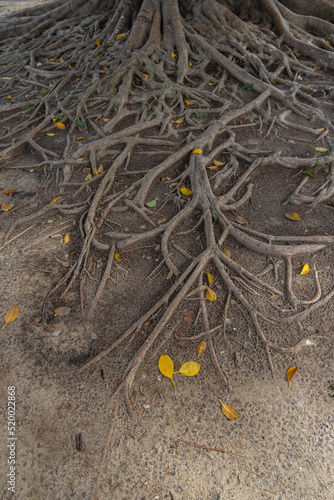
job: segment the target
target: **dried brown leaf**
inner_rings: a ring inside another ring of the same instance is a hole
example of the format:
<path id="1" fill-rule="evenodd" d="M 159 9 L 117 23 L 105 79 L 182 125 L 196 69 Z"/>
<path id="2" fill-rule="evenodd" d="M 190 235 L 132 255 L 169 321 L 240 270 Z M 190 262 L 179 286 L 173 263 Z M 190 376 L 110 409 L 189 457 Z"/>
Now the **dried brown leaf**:
<path id="1" fill-rule="evenodd" d="M 202 340 L 197 344 L 196 349 L 197 355 L 199 356 L 204 353 L 207 347 L 207 344 L 205 340 Z"/>
<path id="2" fill-rule="evenodd" d="M 70 307 L 62 306 L 55 309 L 54 314 L 57 316 L 64 316 L 70 314 L 72 310 Z"/>
<path id="3" fill-rule="evenodd" d="M 238 224 L 244 225 L 248 224 L 247 218 L 246 220 L 245 218 L 241 216 L 237 216 L 236 219 L 235 219 Z"/>

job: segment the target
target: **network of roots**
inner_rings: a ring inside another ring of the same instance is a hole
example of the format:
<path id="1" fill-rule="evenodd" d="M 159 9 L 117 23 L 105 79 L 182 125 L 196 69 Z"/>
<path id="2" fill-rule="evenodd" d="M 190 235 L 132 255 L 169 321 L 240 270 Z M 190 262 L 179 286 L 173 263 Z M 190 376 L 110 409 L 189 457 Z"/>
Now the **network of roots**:
<path id="1" fill-rule="evenodd" d="M 334 8 L 331 2 L 319 2 L 262 0 L 257 2 L 212 0 L 147 0 L 139 1 L 58 0 L 24 11 L 18 11 L 1 19 L 0 30 L 1 45 L 0 52 L 1 99 L 0 114 L 2 168 L 39 169 L 44 172 L 44 181 L 34 199 L 46 188 L 55 195 L 53 203 L 41 204 L 38 211 L 20 216 L 20 206 L 2 215 L 3 223 L 17 209 L 17 220 L 8 226 L 2 245 L 32 221 L 59 212 L 67 219 L 76 220 L 82 236 L 81 252 L 75 263 L 54 289 L 64 293 L 83 280 L 90 254 L 98 252 L 105 256 L 106 265 L 85 321 L 93 320 L 117 253 L 153 241 L 160 245 L 161 259 L 158 269 L 167 268 L 170 287 L 149 310 L 124 332 L 120 332 L 118 340 L 82 368 L 86 369 L 100 360 L 142 327 L 148 319 L 154 318 L 154 326 L 125 372 L 118 390 L 124 388 L 130 409 L 129 390 L 139 367 L 151 347 L 159 344 L 159 336 L 183 300 L 190 297 L 198 297 L 197 322 L 203 329 L 195 338 L 206 338 L 216 371 L 227 386 L 228 382 L 216 357 L 212 336 L 221 332 L 226 338 L 225 321 L 231 299 L 237 302 L 248 320 L 251 331 L 261 339 L 272 371 L 271 349 L 280 353 L 295 352 L 307 343 L 305 338 L 293 346 L 283 347 L 265 337 L 263 324 L 301 322 L 307 314 L 330 301 L 334 291 L 323 292 L 317 269 L 312 269 L 316 291 L 314 297 L 299 298 L 293 287 L 293 264 L 295 258 L 320 251 L 334 242 L 332 235 L 298 236 L 277 236 L 256 231 L 235 218 L 236 211 L 257 196 L 253 184 L 259 171 L 275 167 L 297 171 L 323 165 L 328 174 L 323 183 L 312 191 L 305 178 L 288 200 L 290 204 L 308 204 L 310 209 L 332 196 L 334 191 L 334 164 L 330 154 L 333 131 L 326 109 L 331 109 L 333 90 L 326 76 L 334 66 Z M 297 129 L 327 153 L 305 157 L 291 156 L 270 148 L 270 138 L 275 134 L 287 136 Z M 219 278 L 225 289 L 219 322 L 208 310 L 206 273 L 210 268 Z M 232 255 L 222 251 L 231 241 L 263 257 L 263 274 L 255 275 Z M 130 232 L 114 222 L 114 214 L 139 218 L 147 228 Z M 245 132 L 260 137 L 258 144 L 249 145 L 240 139 Z M 275 296 L 262 311 L 257 297 Z M 284 267 L 285 286 L 277 282 L 277 267 Z M 32 165 L 24 162 L 27 151 L 39 159 Z M 202 247 L 196 244 L 194 234 L 202 233 Z"/>

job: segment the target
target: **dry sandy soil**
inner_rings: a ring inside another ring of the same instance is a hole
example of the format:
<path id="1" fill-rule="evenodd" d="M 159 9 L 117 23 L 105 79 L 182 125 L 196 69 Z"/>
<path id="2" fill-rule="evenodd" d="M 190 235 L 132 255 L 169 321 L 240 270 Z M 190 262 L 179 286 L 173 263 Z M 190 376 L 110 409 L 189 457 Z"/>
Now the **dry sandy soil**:
<path id="1" fill-rule="evenodd" d="M 45 3 L 49 0 L 0 0 L 0 14 L 2 15 L 13 11 L 18 8 L 22 9 L 25 8 L 31 7 L 40 4 Z"/>
<path id="2" fill-rule="evenodd" d="M 312 344 L 294 355 L 272 354 L 277 380 L 272 379 L 263 347 L 248 328 L 237 304 L 232 304 L 228 313 L 227 342 L 219 332 L 214 340 L 219 359 L 232 387 L 230 394 L 218 379 L 207 352 L 198 359 L 195 342 L 185 342 L 173 334 L 166 347 L 147 360 L 134 384 L 131 396 L 135 417 L 130 418 L 122 393 L 113 403 L 109 400 L 122 372 L 142 341 L 140 333 L 94 368 L 77 376 L 76 371 L 85 361 L 111 344 L 121 331 L 145 311 L 167 286 L 165 269 L 153 280 L 146 279 L 160 261 L 158 242 L 123 254 L 121 264 L 116 264 L 111 277 L 118 283 L 116 296 L 107 286 L 92 325 L 85 328 L 82 322 L 78 289 L 74 289 L 63 301 L 57 294 L 50 298 L 47 309 L 49 319 L 45 328 L 38 323 L 44 298 L 66 270 L 60 261 L 71 263 L 80 249 L 80 235 L 72 220 L 47 214 L 34 222 L 20 225 L 11 237 L 26 231 L 0 250 L 1 319 L 14 303 L 20 310 L 18 318 L 3 329 L 0 335 L 1 356 L 0 375 L 1 432 L 0 467 L 2 479 L 0 497 L 5 499 L 14 497 L 7 490 L 8 458 L 6 408 L 8 387 L 16 386 L 16 499 L 48 500 L 93 498 L 110 428 L 112 432 L 97 495 L 98 499 L 179 500 L 219 499 L 254 500 L 330 500 L 334 498 L 334 443 L 333 410 L 334 394 L 333 351 L 334 311 L 333 302 L 316 312 L 298 327 L 283 327 L 272 332 L 287 347 L 308 334 Z M 306 207 L 299 210 L 303 222 L 288 221 L 283 213 L 295 211 L 295 206 L 281 206 L 302 175 L 271 168 L 256 179 L 256 198 L 236 214 L 247 218 L 250 227 L 276 234 L 333 234 L 333 205 L 326 203 L 311 212 Z M 20 204 L 30 201 L 43 182 L 44 172 L 34 169 L 1 168 L 0 173 L 0 202 Z M 201 363 L 201 371 L 193 378 L 174 375 L 176 388 L 158 372 L 159 354 L 170 354 L 177 370 L 185 361 L 195 360 Z M 172 328 L 178 335 L 196 333 L 194 302 L 188 301 L 182 305 L 172 323 L 166 326 L 166 339 Z M 329 248 L 312 257 L 309 264 L 316 263 L 327 293 L 333 286 L 334 252 Z M 105 262 L 97 253 L 91 259 L 85 294 L 86 302 L 92 299 Z M 229 249 L 256 273 L 268 265 L 262 258 L 236 246 Z M 315 288 L 313 272 L 295 278 L 296 291 L 306 297 L 313 296 Z M 29 206 L 24 215 L 39 208 L 50 199 L 50 193 L 42 192 Z M 223 415 L 220 400 L 237 409 L 240 417 L 231 422 Z M 299 154 L 309 155 L 310 149 L 297 130 L 293 139 Z M 54 317 L 53 312 L 56 306 L 72 307 L 70 315 Z M 286 373 L 291 365 L 299 367 L 289 389 Z M 16 218 L 9 214 L 0 221 L 4 232 Z M 2 11 L 26 2 L 0 1 Z M 325 176 L 321 169 L 311 181 L 320 184 Z M 65 232 L 71 235 L 69 245 L 62 245 Z M 214 284 L 218 299 L 222 291 L 219 281 Z M 212 314 L 222 315 L 223 311 L 212 304 Z M 283 148 L 280 140 L 276 138 L 270 147 Z M 35 162 L 28 150 L 25 165 Z M 1 194 L 10 189 L 18 191 L 14 196 Z M 295 262 L 296 276 L 304 262 Z M 140 220 L 128 220 L 129 228 Z M 9 167 L 22 163 L 18 157 Z M 245 135 L 245 141 L 258 140 Z M 41 239 L 52 232 L 52 237 Z"/>

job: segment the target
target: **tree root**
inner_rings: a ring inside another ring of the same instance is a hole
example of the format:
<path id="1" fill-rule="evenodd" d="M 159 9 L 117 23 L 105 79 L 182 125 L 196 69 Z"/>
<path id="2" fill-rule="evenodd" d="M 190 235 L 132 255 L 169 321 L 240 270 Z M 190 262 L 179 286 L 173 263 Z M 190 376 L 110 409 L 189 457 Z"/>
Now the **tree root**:
<path id="1" fill-rule="evenodd" d="M 63 297 L 80 279 L 80 299 L 83 321 L 92 321 L 112 270 L 115 252 L 123 252 L 159 237 L 162 261 L 146 279 L 151 280 L 167 268 L 170 287 L 143 315 L 110 345 L 78 370 L 78 374 L 102 360 L 152 319 L 156 324 L 130 362 L 112 399 L 123 389 L 131 415 L 130 391 L 138 371 L 151 349 L 155 355 L 174 333 L 174 326 L 162 341 L 157 341 L 183 300 L 192 298 L 198 307 L 196 322 L 201 332 L 182 339 L 193 340 L 206 337 L 215 372 L 229 390 L 230 385 L 216 355 L 212 335 L 222 333 L 224 342 L 229 342 L 225 324 L 232 297 L 235 301 L 264 347 L 272 375 L 275 371 L 271 353 L 292 354 L 308 344 L 308 337 L 286 348 L 264 336 L 262 322 L 294 324 L 332 300 L 334 290 L 324 294 L 319 273 L 314 266 L 315 294 L 308 298 L 298 298 L 293 288 L 295 259 L 321 251 L 334 243 L 334 235 L 282 236 L 264 233 L 236 223 L 231 216 L 255 197 L 256 178 L 264 169 L 275 168 L 296 170 L 328 167 L 328 175 L 316 189 L 310 189 L 306 177 L 287 198 L 286 203 L 310 205 L 311 209 L 334 196 L 334 162 L 331 157 L 333 126 L 324 110 L 331 105 L 329 98 L 334 89 L 319 78 L 319 66 L 334 69 L 334 12 L 327 2 L 322 2 L 318 15 L 301 0 L 295 0 L 290 10 L 285 1 L 259 0 L 260 9 L 253 4 L 247 15 L 255 22 L 243 20 L 245 2 L 240 2 L 241 12 L 229 8 L 230 2 L 211 0 L 145 0 L 141 2 L 90 0 L 56 0 L 28 11 L 24 10 L 1 19 L 0 39 L 5 40 L 0 49 L 0 76 L 5 83 L 0 95 L 0 126 L 2 133 L 1 167 L 30 169 L 29 161 L 19 166 L 19 160 L 29 151 L 40 159 L 32 168 L 43 168 L 45 176 L 41 188 L 29 202 L 2 214 L 4 220 L 17 210 L 25 208 L 54 183 L 60 198 L 13 222 L 6 232 L 1 249 L 12 239 L 8 239 L 19 226 L 44 217 L 52 210 L 77 217 L 83 241 L 80 254 L 75 264 L 50 292 L 43 304 L 43 318 L 50 295 L 64 287 Z M 286 156 L 272 148 L 271 139 L 275 135 L 286 143 L 293 129 L 328 150 L 326 155 L 310 157 Z M 223 317 L 212 327 L 203 277 L 209 266 L 214 266 L 224 286 Z M 104 271 L 85 319 L 84 279 L 91 252 L 109 252 Z M 255 273 L 221 250 L 227 241 L 270 259 L 263 272 Z M 112 219 L 123 215 L 149 224 L 149 229 L 127 231 Z M 241 134 L 255 129 L 260 136 L 258 145 L 244 143 Z M 285 274 L 284 288 L 278 282 L 278 263 Z M 300 78 L 318 79 L 311 87 Z M 184 187 L 190 190 L 191 197 L 180 196 Z M 83 169 L 89 166 L 89 174 L 84 181 Z M 277 298 L 279 303 L 266 299 L 268 294 Z M 139 158 L 145 153 L 145 169 Z M 279 37 L 272 30 L 272 24 L 277 26 Z M 201 249 L 195 237 L 200 235 Z M 261 19 L 261 27 L 254 20 Z"/>

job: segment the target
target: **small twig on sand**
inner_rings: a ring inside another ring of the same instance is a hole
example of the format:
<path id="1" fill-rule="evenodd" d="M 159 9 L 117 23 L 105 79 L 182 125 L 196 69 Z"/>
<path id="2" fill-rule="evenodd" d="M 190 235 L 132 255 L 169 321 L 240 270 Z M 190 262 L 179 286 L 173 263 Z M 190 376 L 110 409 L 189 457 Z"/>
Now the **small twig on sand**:
<path id="1" fill-rule="evenodd" d="M 231 298 L 231 294 L 232 295 L 230 291 L 228 291 L 228 292 L 225 304 L 224 311 L 223 331 L 223 336 L 225 341 L 227 340 L 226 335 L 226 324 L 228 309 L 230 302 Z"/>
<path id="2" fill-rule="evenodd" d="M 29 248 L 38 244 L 52 236 L 66 229 L 72 225 L 72 222 L 68 222 L 65 224 L 63 223 L 55 229 L 49 233 L 32 241 L 25 246 L 21 251 L 23 252 L 27 250 Z M 4 246 L 19 236 L 18 234 L 17 236 L 8 241 L 4 244 Z M 32 227 L 34 227 L 33 223 L 29 228 L 27 228 L 24 232 Z M 22 234 L 24 233 L 19 233 Z"/>
<path id="3" fill-rule="evenodd" d="M 117 411 L 118 407 L 118 405 L 116 405 L 114 409 L 111 417 L 112 421 L 110 426 L 109 431 L 107 438 L 106 444 L 104 449 L 103 456 L 100 468 L 95 487 L 95 491 L 94 500 L 98 500 L 98 491 L 103 471 L 105 461 L 109 446 L 114 427 L 114 423 L 113 420 Z"/>
<path id="4" fill-rule="evenodd" d="M 175 337 L 179 340 L 188 341 L 192 340 L 196 340 L 204 336 L 209 335 L 222 328 L 223 325 L 221 324 L 207 331 L 203 331 L 200 333 L 196 335 L 188 337 L 180 335 L 175 335 Z"/>
<path id="5" fill-rule="evenodd" d="M 130 490 L 129 493 L 135 489 L 143 477 L 146 473 L 146 469 L 142 474 L 138 480 L 133 486 Z"/>
<path id="6" fill-rule="evenodd" d="M 209 451 L 214 451 L 222 453 L 226 453 L 230 454 L 243 458 L 247 458 L 247 457 L 237 454 L 233 452 L 228 451 L 221 449 L 213 447 L 211 447 L 190 442 L 185 440 L 179 439 L 179 441 L 193 446 L 196 447 Z"/>
<path id="7" fill-rule="evenodd" d="M 166 335 L 165 333 L 165 337 L 163 340 L 157 347 L 153 353 L 150 358 L 150 360 L 154 358 L 154 357 L 160 350 L 163 346 L 170 338 L 174 332 L 176 328 L 176 326 L 174 326 L 171 330 L 167 331 Z"/>
<path id="8" fill-rule="evenodd" d="M 221 368 L 216 355 L 211 337 L 209 337 L 207 341 L 207 343 L 209 347 L 211 358 L 212 361 L 217 373 L 223 381 L 225 385 L 226 385 L 229 392 L 231 391 L 231 388 L 228 380 L 224 372 Z"/>
<path id="9" fill-rule="evenodd" d="M 0 248 L 0 250 L 4 248 L 7 245 L 18 238 L 27 231 L 33 228 L 34 226 L 33 224 L 27 228 L 23 231 L 11 239 L 5 242 Z"/>
<path id="10" fill-rule="evenodd" d="M 61 278 L 55 286 L 55 287 L 51 289 L 45 298 L 43 303 L 42 310 L 42 324 L 45 328 L 45 311 L 47 303 L 48 300 L 53 293 L 60 288 L 61 285 L 67 281 L 67 280 L 71 275 L 75 269 L 77 263 L 74 263 L 70 268 L 66 274 Z"/>
<path id="11" fill-rule="evenodd" d="M 84 287 L 85 283 L 86 275 L 82 275 L 84 276 L 81 278 L 79 287 L 80 293 L 80 304 L 82 319 L 83 324 L 85 327 L 85 322 L 84 303 Z"/>
<path id="12" fill-rule="evenodd" d="M 246 467 L 243 467 L 238 465 L 238 467 L 242 469 L 247 470 L 247 471 L 257 475 L 257 476 L 262 477 L 263 477 L 264 474 L 262 473 L 258 473 Z"/>
<path id="13" fill-rule="evenodd" d="M 147 277 L 146 279 L 149 281 L 151 281 L 154 277 L 158 276 L 156 275 L 153 277 L 152 277 L 154 273 L 155 273 L 162 267 L 165 262 L 165 260 L 171 256 L 172 254 L 173 253 L 169 253 L 158 265 Z"/>
<path id="14" fill-rule="evenodd" d="M 110 273 L 112 265 L 114 261 L 115 247 L 115 243 L 113 243 L 111 247 L 107 264 L 103 275 L 98 288 L 95 294 L 88 316 L 88 320 L 91 320 L 92 317 L 95 309 L 102 294 L 108 279 L 110 277 Z"/>

